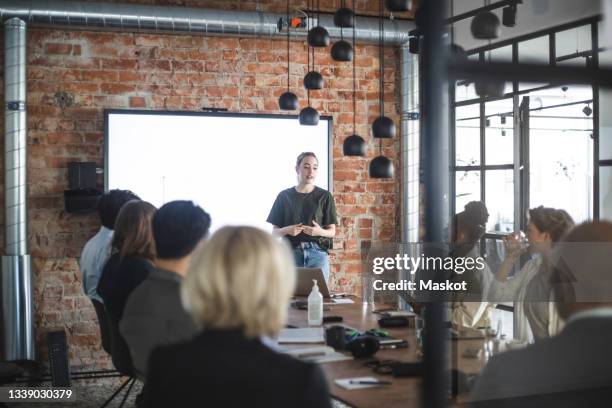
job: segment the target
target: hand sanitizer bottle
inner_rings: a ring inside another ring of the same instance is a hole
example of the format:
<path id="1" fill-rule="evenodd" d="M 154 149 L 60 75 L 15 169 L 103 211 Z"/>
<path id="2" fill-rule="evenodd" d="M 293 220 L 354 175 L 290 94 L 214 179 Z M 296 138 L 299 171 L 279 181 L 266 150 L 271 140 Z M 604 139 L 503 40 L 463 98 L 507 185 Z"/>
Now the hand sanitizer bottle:
<path id="1" fill-rule="evenodd" d="M 317 281 L 313 278 L 313 287 L 311 292 L 308 298 L 308 322 L 309 326 L 321 326 L 323 318 L 323 297 L 318 288 Z"/>

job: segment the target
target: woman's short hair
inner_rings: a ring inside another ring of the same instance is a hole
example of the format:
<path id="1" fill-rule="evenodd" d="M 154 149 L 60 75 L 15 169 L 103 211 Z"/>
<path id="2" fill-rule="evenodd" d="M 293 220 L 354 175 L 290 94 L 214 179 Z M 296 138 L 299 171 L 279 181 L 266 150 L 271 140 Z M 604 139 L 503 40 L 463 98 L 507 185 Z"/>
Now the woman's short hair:
<path id="1" fill-rule="evenodd" d="M 303 152 L 299 155 L 298 156 L 296 162 L 296 168 L 300 166 L 303 160 L 307 157 L 312 157 L 316 159 L 318 163 L 318 159 L 314 152 Z"/>
<path id="2" fill-rule="evenodd" d="M 290 251 L 286 243 L 259 229 L 245 226 L 229 226 L 220 229 L 197 250 L 188 273 L 182 284 L 181 291 L 183 303 L 197 325 L 205 329 L 242 329 L 246 337 L 255 337 L 263 335 L 275 336 L 285 324 L 289 300 L 294 291 L 296 271 Z"/>
<path id="3" fill-rule="evenodd" d="M 152 260 L 156 258 L 155 245 L 152 230 L 152 219 L 156 209 L 153 205 L 146 201 L 132 200 L 123 205 L 117 217 L 112 243 L 112 247 L 114 251 L 118 252 L 121 258 L 130 257 L 137 257 Z"/>
<path id="4" fill-rule="evenodd" d="M 543 233 L 548 233 L 554 243 L 558 242 L 562 237 L 574 227 L 575 223 L 571 216 L 564 210 L 540 206 L 529 210 L 529 221 L 536 226 L 539 231 Z"/>

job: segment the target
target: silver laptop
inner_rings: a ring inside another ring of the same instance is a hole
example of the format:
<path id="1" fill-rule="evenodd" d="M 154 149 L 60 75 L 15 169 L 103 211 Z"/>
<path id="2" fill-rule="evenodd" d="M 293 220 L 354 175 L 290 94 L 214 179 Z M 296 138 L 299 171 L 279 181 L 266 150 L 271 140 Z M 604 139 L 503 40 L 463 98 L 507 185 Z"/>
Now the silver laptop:
<path id="1" fill-rule="evenodd" d="M 294 294 L 296 296 L 308 296 L 312 290 L 313 284 L 313 279 L 317 279 L 317 284 L 320 292 L 324 298 L 330 298 L 328 287 L 321 268 L 309 268 L 297 267 L 297 282 Z"/>

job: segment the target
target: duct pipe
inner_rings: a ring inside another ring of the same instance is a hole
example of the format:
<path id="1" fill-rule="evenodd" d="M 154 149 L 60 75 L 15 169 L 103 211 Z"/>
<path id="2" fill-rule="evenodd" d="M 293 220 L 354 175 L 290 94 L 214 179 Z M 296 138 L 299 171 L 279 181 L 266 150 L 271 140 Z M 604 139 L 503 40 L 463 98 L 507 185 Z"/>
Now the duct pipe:
<path id="1" fill-rule="evenodd" d="M 5 155 L 5 254 L 2 258 L 2 278 L 3 348 L 3 358 L 7 360 L 34 360 L 34 350 L 31 266 L 27 241 L 28 228 L 27 224 L 26 125 L 26 23 L 17 17 L 5 21 L 4 91 L 5 97 L 5 135 L 4 139 Z"/>
<path id="2" fill-rule="evenodd" d="M 0 18 L 5 19 L 13 17 L 21 18 L 31 25 L 59 25 L 77 27 L 103 28 L 127 31 L 143 31 L 185 33 L 199 33 L 244 36 L 285 36 L 277 27 L 278 19 L 285 18 L 286 14 L 249 11 L 229 11 L 198 8 L 107 3 L 49 0 L 1 0 L 0 5 Z M 412 22 L 401 20 L 385 20 L 385 43 L 391 45 L 400 45 L 408 42 L 408 32 L 416 27 Z M 356 38 L 357 42 L 377 43 L 379 30 L 377 18 L 359 17 L 356 20 Z M 333 15 L 321 14 L 321 23 L 328 31 L 332 39 L 340 39 L 340 29 L 333 25 Z M 306 30 L 297 30 L 291 34 L 295 37 L 306 37 Z"/>

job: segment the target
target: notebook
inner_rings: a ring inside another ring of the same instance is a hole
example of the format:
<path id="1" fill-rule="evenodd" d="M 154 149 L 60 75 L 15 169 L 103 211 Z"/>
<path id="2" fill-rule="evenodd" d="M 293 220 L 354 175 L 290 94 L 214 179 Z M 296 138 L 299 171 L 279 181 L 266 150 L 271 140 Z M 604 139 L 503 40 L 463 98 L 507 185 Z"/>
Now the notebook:
<path id="1" fill-rule="evenodd" d="M 312 328 L 290 328 L 282 329 L 278 337 L 278 343 L 298 343 L 325 343 L 324 333 L 324 329 L 321 327 L 314 327 Z"/>

